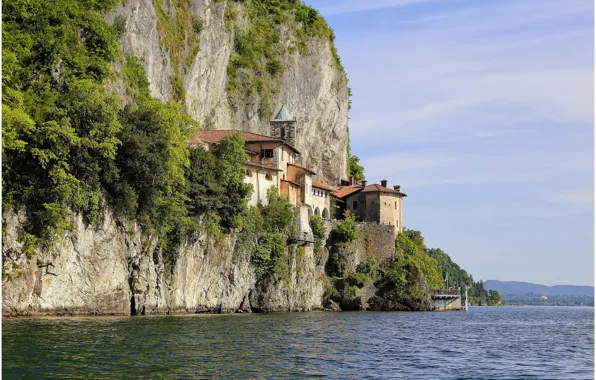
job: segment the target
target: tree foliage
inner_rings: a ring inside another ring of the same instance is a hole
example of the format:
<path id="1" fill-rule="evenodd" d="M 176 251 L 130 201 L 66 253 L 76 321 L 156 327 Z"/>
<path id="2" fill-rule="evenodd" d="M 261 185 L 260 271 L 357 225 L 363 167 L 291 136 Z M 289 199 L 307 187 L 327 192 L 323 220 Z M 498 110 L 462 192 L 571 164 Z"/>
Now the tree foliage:
<path id="1" fill-rule="evenodd" d="M 196 225 L 199 216 L 210 215 L 209 219 L 226 228 L 238 228 L 251 188 L 243 182 L 246 157 L 240 135 L 226 138 L 210 152 L 195 150 L 189 153 L 188 138 L 199 126 L 178 104 L 151 99 L 148 81 L 143 68 L 135 57 L 121 57 L 117 34 L 123 28 L 117 21 L 113 28 L 103 20 L 104 11 L 115 5 L 116 0 L 55 0 L 52 4 L 39 0 L 13 0 L 3 5 L 3 139 L 2 143 L 4 208 L 24 209 L 28 214 L 29 223 L 20 239 L 30 254 L 40 242 L 50 246 L 62 229 L 69 228 L 68 216 L 71 211 L 82 213 L 90 224 L 97 220 L 104 199 L 119 215 L 139 221 L 144 230 L 158 235 L 167 254 L 173 258 L 176 248 Z M 121 61 L 128 94 L 132 100 L 126 107 L 105 85 L 105 80 L 113 76 L 110 69 L 116 60 Z"/>
<path id="2" fill-rule="evenodd" d="M 356 156 L 352 156 L 350 155 L 348 162 L 348 171 L 350 176 L 353 176 L 354 182 L 355 183 L 359 184 L 360 182 L 361 184 L 364 179 L 364 167 L 359 164 L 360 159 Z"/>
<path id="3" fill-rule="evenodd" d="M 474 282 L 472 275 L 468 274 L 466 270 L 461 268 L 458 264 L 452 261 L 449 255 L 440 249 L 429 249 L 428 254 L 436 260 L 449 283 L 449 286 L 457 286 L 462 288 L 462 295 L 466 295 L 464 289 L 467 285 L 468 289 L 468 301 L 470 305 L 498 305 L 501 301 L 501 294 L 497 291 L 489 291 L 484 288 L 483 281 Z"/>
<path id="4" fill-rule="evenodd" d="M 409 230 L 405 229 L 404 231 L 399 233 L 396 239 L 396 250 L 397 258 L 387 265 L 384 281 L 386 285 L 389 285 L 395 288 L 400 292 L 407 294 L 419 295 L 428 292 L 423 283 L 426 283 L 429 289 L 439 288 L 443 281 L 440 268 L 435 260 L 426 254 L 423 238 L 419 231 Z"/>
<path id="5" fill-rule="evenodd" d="M 336 243 L 345 244 L 353 242 L 357 237 L 357 227 L 354 214 L 347 209 L 344 214 L 344 220 L 339 223 L 331 232 L 331 236 L 332 240 Z"/>
<path id="6" fill-rule="evenodd" d="M 112 28 L 103 21 L 98 11 L 111 7 L 115 2 L 58 0 L 50 6 L 43 0 L 24 1 L 16 0 L 3 5 L 3 183 L 3 203 L 5 207 L 26 207 L 31 222 L 26 231 L 42 237 L 44 242 L 53 241 L 60 228 L 68 227 L 66 217 L 69 209 L 83 213 L 91 223 L 98 217 L 102 180 L 114 172 L 113 162 L 120 139 L 121 124 L 118 119 L 119 103 L 115 97 L 104 89 L 101 82 L 110 75 L 109 65 L 119 54 L 118 42 Z"/>
<path id="7" fill-rule="evenodd" d="M 243 228 L 239 234 L 237 246 L 250 252 L 252 262 L 255 267 L 257 278 L 260 282 L 272 281 L 276 283 L 288 277 L 287 242 L 293 221 L 296 216 L 294 208 L 288 200 L 278 195 L 277 188 L 273 187 L 268 190 L 268 202 L 267 206 L 250 207 L 243 215 Z"/>
<path id="8" fill-rule="evenodd" d="M 317 215 L 312 215 L 309 219 L 309 225 L 312 231 L 315 242 L 315 251 L 321 251 L 324 245 L 324 241 L 326 233 L 326 231 L 321 218 Z"/>

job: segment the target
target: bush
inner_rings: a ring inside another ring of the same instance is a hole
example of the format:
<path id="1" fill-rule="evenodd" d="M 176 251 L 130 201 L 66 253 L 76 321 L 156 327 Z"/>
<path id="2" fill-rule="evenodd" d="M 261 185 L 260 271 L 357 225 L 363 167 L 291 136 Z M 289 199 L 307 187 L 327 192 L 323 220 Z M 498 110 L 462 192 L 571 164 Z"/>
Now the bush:
<path id="1" fill-rule="evenodd" d="M 267 191 L 268 204 L 263 208 L 264 226 L 265 230 L 270 232 L 287 233 L 289 232 L 294 216 L 294 206 L 286 199 L 280 196 L 276 187 L 272 187 Z"/>
<path id="2" fill-rule="evenodd" d="M 346 281 L 349 285 L 354 286 L 361 288 L 366 285 L 372 285 L 373 283 L 373 279 L 369 276 L 367 274 L 359 273 L 351 273 L 346 279 Z"/>
<path id="3" fill-rule="evenodd" d="M 378 277 L 377 276 L 379 272 L 379 267 L 377 262 L 375 258 L 374 257 L 360 263 L 357 267 L 356 272 L 359 273 L 367 275 L 372 278 Z"/>
<path id="4" fill-rule="evenodd" d="M 400 292 L 418 296 L 425 293 L 427 290 L 420 287 L 424 281 L 428 285 L 429 289 L 439 288 L 443 281 L 440 268 L 437 261 L 426 254 L 422 236 L 419 231 L 405 230 L 399 233 L 396 239 L 396 251 L 397 255 L 395 259 L 390 261 L 385 269 L 385 275 L 382 281 L 385 286 L 389 286 L 396 289 Z"/>
<path id="5" fill-rule="evenodd" d="M 344 214 L 345 219 L 336 226 L 331 232 L 333 242 L 343 244 L 341 243 L 350 243 L 357 239 L 357 226 L 355 222 L 354 214 L 350 213 L 347 209 Z"/>
<path id="6" fill-rule="evenodd" d="M 192 22 L 192 26 L 195 33 L 200 34 L 203 28 L 203 22 L 201 18 L 199 17 L 193 17 Z"/>
<path id="7" fill-rule="evenodd" d="M 324 241 L 326 233 L 326 231 L 321 218 L 316 215 L 312 215 L 309 219 L 309 224 L 312 231 L 315 242 L 315 251 L 321 251 L 324 245 Z"/>
<path id="8" fill-rule="evenodd" d="M 252 262 L 256 265 L 255 272 L 258 280 L 261 281 L 274 277 L 276 283 L 287 277 L 288 270 L 286 260 L 286 245 L 285 240 L 282 234 L 278 233 L 265 232 L 261 234 L 258 240 L 258 244 L 254 248 L 252 255 Z"/>

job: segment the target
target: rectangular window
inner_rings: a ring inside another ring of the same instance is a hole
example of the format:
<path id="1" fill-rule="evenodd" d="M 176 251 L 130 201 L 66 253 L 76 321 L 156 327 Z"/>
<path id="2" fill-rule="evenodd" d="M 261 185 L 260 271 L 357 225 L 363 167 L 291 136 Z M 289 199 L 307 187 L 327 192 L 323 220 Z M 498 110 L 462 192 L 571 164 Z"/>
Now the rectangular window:
<path id="1" fill-rule="evenodd" d="M 281 128 L 281 138 L 285 138 L 286 133 L 285 132 L 285 128 Z"/>
<path id="2" fill-rule="evenodd" d="M 358 209 L 358 203 L 357 201 L 353 201 L 353 209 L 356 210 Z"/>
<path id="3" fill-rule="evenodd" d="M 273 150 L 271 149 L 262 149 L 261 152 L 261 156 L 264 158 L 273 158 Z"/>

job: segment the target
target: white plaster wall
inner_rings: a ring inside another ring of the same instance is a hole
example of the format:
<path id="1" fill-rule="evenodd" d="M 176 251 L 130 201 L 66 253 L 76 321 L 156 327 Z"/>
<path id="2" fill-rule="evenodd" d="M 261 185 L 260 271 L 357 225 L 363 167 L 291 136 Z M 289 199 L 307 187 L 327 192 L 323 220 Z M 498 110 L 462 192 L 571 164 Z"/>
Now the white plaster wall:
<path id="1" fill-rule="evenodd" d="M 313 187 L 310 192 L 312 200 L 313 215 L 317 207 L 319 208 L 321 217 L 323 214 L 323 210 L 327 208 L 327 216 L 329 217 L 331 216 L 330 203 L 330 196 L 329 192 L 318 188 Z M 312 195 L 314 189 L 318 195 L 321 191 L 325 196 L 316 195 Z"/>
<path id="2" fill-rule="evenodd" d="M 258 204 L 259 200 L 263 205 L 267 205 L 267 192 L 271 187 L 276 186 L 279 190 L 279 177 L 278 172 L 274 171 L 269 171 L 272 177 L 272 180 L 268 180 L 264 177 L 268 171 L 266 170 L 262 170 L 257 173 L 260 168 L 252 167 L 247 168 L 252 171 L 252 177 L 245 176 L 244 182 L 253 185 L 253 192 L 249 200 L 248 204 L 253 206 Z"/>

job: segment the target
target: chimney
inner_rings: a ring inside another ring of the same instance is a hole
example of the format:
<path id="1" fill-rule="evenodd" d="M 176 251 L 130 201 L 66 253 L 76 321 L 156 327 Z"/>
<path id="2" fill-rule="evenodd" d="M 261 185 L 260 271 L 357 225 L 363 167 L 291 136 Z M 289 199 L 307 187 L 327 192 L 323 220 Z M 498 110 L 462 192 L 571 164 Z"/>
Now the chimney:
<path id="1" fill-rule="evenodd" d="M 367 183 L 367 180 L 364 179 L 361 181 L 362 187 L 366 187 Z"/>
<path id="2" fill-rule="evenodd" d="M 381 180 L 381 186 L 383 187 L 387 187 L 387 185 L 388 181 L 386 179 L 382 179 L 384 180 Z"/>
<path id="3" fill-rule="evenodd" d="M 349 181 L 348 181 L 350 186 L 352 186 L 354 182 L 354 178 L 351 174 L 351 176 L 349 176 Z"/>
<path id="4" fill-rule="evenodd" d="M 399 185 L 395 185 L 393 186 L 394 190 L 394 191 L 399 192 L 400 192 L 400 190 L 401 186 Z"/>

